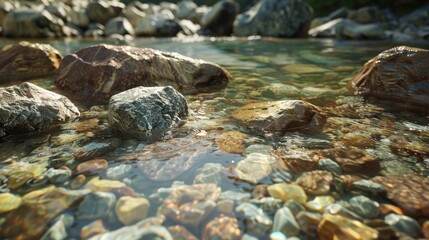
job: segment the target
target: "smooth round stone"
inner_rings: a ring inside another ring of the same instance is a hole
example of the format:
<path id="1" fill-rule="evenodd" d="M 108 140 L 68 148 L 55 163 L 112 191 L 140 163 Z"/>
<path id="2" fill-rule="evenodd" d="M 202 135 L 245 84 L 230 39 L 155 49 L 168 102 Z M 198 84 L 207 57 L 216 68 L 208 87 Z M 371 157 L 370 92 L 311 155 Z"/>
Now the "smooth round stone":
<path id="1" fill-rule="evenodd" d="M 77 176 L 71 181 L 70 186 L 71 189 L 77 189 L 81 187 L 85 184 L 86 180 L 86 176 L 82 174 L 81 174 Z"/>
<path id="2" fill-rule="evenodd" d="M 236 167 L 236 172 L 238 173 L 238 177 L 242 180 L 246 181 L 253 184 L 256 184 L 267 176 L 272 173 L 272 166 L 275 162 L 275 159 L 271 156 L 258 153 L 253 153 L 248 155 L 247 155 L 245 159 L 239 161 Z"/>
<path id="3" fill-rule="evenodd" d="M 0 214 L 3 214 L 12 211 L 16 209 L 21 205 L 22 201 L 20 197 L 12 194 L 10 193 L 1 193 L 0 196 Z"/>
<path id="4" fill-rule="evenodd" d="M 77 214 L 78 218 L 85 219 L 97 219 L 105 217 L 110 213 L 113 208 L 116 201 L 116 197 L 113 193 L 103 192 L 95 192 L 87 195 L 83 200 L 79 206 Z"/>
<path id="5" fill-rule="evenodd" d="M 319 212 L 323 212 L 326 207 L 334 203 L 335 203 L 335 199 L 333 197 L 329 196 L 318 196 L 313 199 L 313 200 L 306 203 L 306 207 L 311 210 Z"/>
<path id="6" fill-rule="evenodd" d="M 241 154 L 245 149 L 244 141 L 249 137 L 247 134 L 244 134 L 238 131 L 228 131 L 230 132 L 225 132 L 220 135 L 218 139 L 216 139 L 216 143 L 221 151 L 234 154 Z"/>
<path id="7" fill-rule="evenodd" d="M 94 192 L 108 192 L 117 189 L 121 188 L 126 187 L 126 184 L 118 181 L 108 180 L 103 179 L 99 179 L 95 178 L 96 179 L 93 179 L 86 184 L 85 189 L 88 189 Z"/>
<path id="8" fill-rule="evenodd" d="M 91 175 L 96 174 L 105 170 L 108 168 L 108 164 L 107 160 L 103 159 L 93 159 L 95 160 L 90 160 L 79 164 L 76 168 L 76 172 L 82 174 L 87 175 Z"/>
<path id="9" fill-rule="evenodd" d="M 103 221 L 99 219 L 87 225 L 86 225 L 81 229 L 80 234 L 81 239 L 88 239 L 95 235 L 102 234 L 107 232 L 106 228 L 104 226 Z"/>
<path id="10" fill-rule="evenodd" d="M 148 211 L 150 207 L 150 204 L 148 200 L 144 198 L 134 198 L 126 196 L 119 198 L 116 204 L 115 211 L 118 218 L 124 225 L 130 225 L 135 223 L 146 218 Z"/>
<path id="11" fill-rule="evenodd" d="M 71 175 L 71 172 L 67 170 L 61 169 L 55 169 L 51 168 L 45 173 L 50 183 L 55 184 L 57 184 L 65 182 L 70 179 Z"/>
<path id="12" fill-rule="evenodd" d="M 279 183 L 280 184 L 275 184 L 268 187 L 268 191 L 272 197 L 280 199 L 286 202 L 291 199 L 295 200 L 299 203 L 304 204 L 307 202 L 307 196 L 303 188 L 297 185 L 293 184 Z"/>
<path id="13" fill-rule="evenodd" d="M 422 234 L 422 230 L 418 222 L 414 219 L 404 215 L 400 215 L 394 214 L 393 213 L 388 215 L 385 218 L 385 222 L 389 224 L 395 231 L 404 233 L 405 234 L 411 237 L 416 238 L 420 237 Z"/>
<path id="14" fill-rule="evenodd" d="M 220 212 L 220 213 L 229 214 L 234 210 L 234 201 L 232 200 L 227 199 L 223 200 L 219 200 L 216 204 L 216 210 Z"/>
<path id="15" fill-rule="evenodd" d="M 337 174 L 342 174 L 342 170 L 338 163 L 328 158 L 323 158 L 325 159 L 321 159 L 318 163 L 319 168 L 323 170 L 324 170 Z"/>
<path id="16" fill-rule="evenodd" d="M 300 231 L 300 227 L 296 221 L 295 218 L 292 213 L 287 207 L 283 207 L 283 208 L 278 209 L 276 213 L 275 213 L 272 231 L 274 232 L 278 232 L 288 237 L 292 236 L 296 236 L 298 235 Z"/>
<path id="17" fill-rule="evenodd" d="M 217 163 L 206 163 L 202 168 L 198 170 L 198 174 L 196 176 L 194 180 L 194 184 L 205 184 L 209 183 L 218 184 L 221 182 L 222 178 L 222 173 L 224 169 L 224 168 L 221 164 Z"/>
<path id="18" fill-rule="evenodd" d="M 367 192 L 376 194 L 379 193 L 384 193 L 385 191 L 384 187 L 380 184 L 370 180 L 366 180 L 362 179 L 364 180 L 360 180 L 353 182 L 353 186 L 360 190 L 366 191 Z"/>
<path id="19" fill-rule="evenodd" d="M 270 237 L 270 240 L 287 240 L 287 237 L 281 232 L 275 232 L 271 233 L 269 237 Z"/>
<path id="20" fill-rule="evenodd" d="M 268 145 L 258 144 L 254 144 L 249 146 L 244 150 L 243 155 L 246 156 L 252 153 L 258 153 L 266 155 L 270 155 L 272 153 L 273 149 L 274 148 Z"/>
<path id="21" fill-rule="evenodd" d="M 128 164 L 122 164 L 117 166 L 109 168 L 108 167 L 106 174 L 107 178 L 115 180 L 121 180 L 126 177 L 128 176 L 132 169 L 132 165 Z"/>
<path id="22" fill-rule="evenodd" d="M 239 216 L 243 219 L 246 225 L 245 229 L 246 229 L 248 233 L 255 234 L 256 236 L 260 236 L 264 235 L 270 230 L 272 226 L 272 222 L 270 218 L 264 213 L 262 209 L 250 203 L 245 202 L 245 203 L 240 204 L 235 210 Z"/>
<path id="23" fill-rule="evenodd" d="M 236 240 L 240 240 L 242 234 L 240 229 L 236 218 L 234 217 L 230 217 L 222 215 L 210 221 L 205 227 L 202 236 L 202 240 L 221 239 Z"/>
<path id="24" fill-rule="evenodd" d="M 333 176 L 331 172 L 325 171 L 315 170 L 317 171 L 306 172 L 301 175 L 294 183 L 302 187 L 307 193 L 315 195 L 321 195 L 328 194 L 330 190 L 330 185 L 331 185 L 333 181 Z"/>
<path id="25" fill-rule="evenodd" d="M 357 196 L 350 199 L 350 204 L 355 212 L 365 218 L 376 218 L 380 213 L 380 204 L 364 196 Z"/>

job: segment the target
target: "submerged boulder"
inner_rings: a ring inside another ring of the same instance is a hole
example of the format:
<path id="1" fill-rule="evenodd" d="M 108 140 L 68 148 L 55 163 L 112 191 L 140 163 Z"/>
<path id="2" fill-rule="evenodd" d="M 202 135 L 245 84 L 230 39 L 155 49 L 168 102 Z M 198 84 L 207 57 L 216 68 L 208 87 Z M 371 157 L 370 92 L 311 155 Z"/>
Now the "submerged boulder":
<path id="1" fill-rule="evenodd" d="M 59 72 L 55 80 L 55 85 L 61 89 L 67 90 L 85 96 L 109 97 L 117 93 L 139 86 L 171 86 L 181 91 L 190 92 L 200 88 L 209 87 L 223 87 L 232 77 L 226 70 L 215 64 L 186 57 L 177 53 L 167 52 L 163 52 L 147 48 L 137 48 L 126 46 L 115 46 L 102 44 L 89 47 L 81 50 L 64 58 L 60 65 Z"/>
<path id="2" fill-rule="evenodd" d="M 18 43 L 20 44 L 5 46 L 0 52 L 0 82 L 29 79 L 51 75 L 53 75 L 59 67 L 62 56 L 58 51 L 48 44 L 42 44 L 23 42 Z"/>
<path id="3" fill-rule="evenodd" d="M 237 120 L 242 122 L 250 128 L 251 128 L 265 132 L 275 132 L 283 134 L 287 131 L 306 130 L 317 130 L 323 127 L 326 122 L 326 117 L 319 108 L 307 102 L 299 100 L 284 100 L 286 101 L 266 102 L 249 104 L 239 108 L 232 114 L 232 117 Z"/>
<path id="4" fill-rule="evenodd" d="M 178 125 L 182 117 L 188 115 L 188 108 L 186 100 L 181 94 L 171 87 L 138 87 L 115 95 L 110 99 L 109 106 L 109 122 L 112 130 L 120 135 L 138 138 L 138 139 L 162 136 L 164 132 L 173 127 Z"/>
<path id="5" fill-rule="evenodd" d="M 238 15 L 234 23 L 234 34 L 238 36 L 243 36 L 256 35 L 276 37 L 295 37 L 299 36 L 304 32 L 307 25 L 309 26 L 313 11 L 311 7 L 302 0 L 262 0 L 250 9 L 242 14 Z"/>
<path id="6" fill-rule="evenodd" d="M 352 85 L 356 90 L 357 94 L 361 95 L 410 103 L 425 106 L 429 106 L 429 51 L 423 49 L 413 48 L 405 46 L 400 46 L 384 51 L 374 58 L 368 61 L 352 81 Z"/>
<path id="7" fill-rule="evenodd" d="M 66 35 L 64 28 L 64 22 L 59 18 L 53 15 L 45 10 L 37 10 L 25 8 L 20 8 L 13 10 L 7 14 L 3 21 L 3 36 L 8 37 L 15 37 L 19 38 L 32 37 L 62 37 Z"/>
<path id="8" fill-rule="evenodd" d="M 79 111 L 68 98 L 44 89 L 30 83 L 22 83 L 22 84 L 4 88 L 0 88 L 0 137 L 2 132 L 6 135 L 22 134 L 23 133 L 36 132 L 48 129 L 57 124 L 77 117 L 80 115 Z"/>

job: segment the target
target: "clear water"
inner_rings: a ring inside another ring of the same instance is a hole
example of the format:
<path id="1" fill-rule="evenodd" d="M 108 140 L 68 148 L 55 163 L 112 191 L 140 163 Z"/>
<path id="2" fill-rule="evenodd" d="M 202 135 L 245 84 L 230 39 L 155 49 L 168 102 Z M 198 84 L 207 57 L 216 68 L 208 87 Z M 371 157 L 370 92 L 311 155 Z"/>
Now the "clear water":
<path id="1" fill-rule="evenodd" d="M 268 177 L 257 184 L 251 184 L 228 177 L 228 173 L 244 156 L 239 153 L 228 153 L 219 149 L 216 141 L 224 132 L 239 131 L 248 134 L 244 141 L 244 147 L 256 144 L 263 144 L 273 146 L 295 146 L 301 151 L 330 148 L 335 145 L 348 145 L 346 136 L 355 135 L 363 142 L 358 148 L 378 158 L 381 162 L 382 168 L 378 175 L 414 173 L 429 177 L 429 119 L 426 113 L 409 111 L 409 107 L 378 100 L 365 100 L 355 95 L 349 84 L 351 79 L 366 61 L 384 50 L 398 45 L 390 42 L 371 42 L 324 40 L 237 39 L 233 38 L 210 39 L 204 38 L 187 39 L 138 39 L 127 42 L 120 42 L 112 40 L 95 41 L 77 40 L 54 40 L 47 42 L 65 55 L 95 43 L 126 44 L 138 47 L 147 47 L 167 51 L 174 51 L 190 57 L 202 59 L 220 64 L 230 72 L 234 79 L 225 89 L 209 93 L 186 95 L 192 113 L 183 126 L 172 134 L 175 139 L 151 144 L 130 139 L 120 141 L 119 146 L 111 143 L 117 141 L 108 129 L 106 106 L 95 102 L 83 101 L 69 96 L 81 110 L 82 117 L 74 122 L 65 124 L 49 132 L 0 144 L 0 169 L 18 162 L 25 162 L 35 166 L 40 165 L 43 169 L 67 166 L 73 171 L 71 179 L 55 186 L 69 189 L 77 175 L 74 169 L 77 164 L 76 159 L 80 157 L 85 160 L 102 158 L 108 160 L 110 168 L 129 164 L 132 170 L 117 179 L 126 184 L 138 195 L 147 198 L 161 188 L 170 187 L 174 181 L 182 181 L 186 184 L 192 184 L 200 168 L 207 163 L 220 163 L 226 170 L 219 184 L 223 192 L 229 190 L 252 192 L 261 184 L 273 184 L 272 178 Z M 230 114 L 238 107 L 248 103 L 283 99 L 299 99 L 308 101 L 322 108 L 329 115 L 329 120 L 322 133 L 307 135 L 296 132 L 289 133 L 281 138 L 252 132 L 230 118 Z M 3 184 L 0 191 L 22 195 L 51 184 L 37 179 L 31 179 L 21 187 L 12 190 L 7 187 L 8 178 L 2 176 Z M 74 223 L 67 228 L 68 238 L 78 238 L 82 227 L 92 222 L 75 218 Z M 50 90 L 56 91 L 51 78 L 33 80 L 32 82 Z M 104 225 L 111 231 L 123 226 L 113 218 L 103 218 Z M 110 175 L 105 170 L 87 177 L 86 182 L 95 177 L 108 180 Z M 393 147 L 391 143 L 395 138 L 408 143 L 407 148 Z M 152 199 L 148 216 L 155 215 L 159 204 Z M 199 238 L 205 225 L 203 222 L 198 228 L 187 229 Z M 429 43 L 410 43 L 411 46 L 429 48 Z M 76 217 L 77 208 L 73 206 L 65 211 Z M 2 40 L 0 47 L 16 41 Z M 113 145 L 108 151 L 92 151 Z M 65 137 L 74 138 L 69 141 L 58 141 Z M 164 226 L 177 224 L 168 220 Z M 7 215 L 3 214 L 0 218 L 4 220 Z M 359 173 L 364 179 L 366 173 Z M 298 175 L 291 174 L 292 179 Z M 259 237 L 267 238 L 268 234 Z M 213 213 L 208 219 L 214 218 Z"/>

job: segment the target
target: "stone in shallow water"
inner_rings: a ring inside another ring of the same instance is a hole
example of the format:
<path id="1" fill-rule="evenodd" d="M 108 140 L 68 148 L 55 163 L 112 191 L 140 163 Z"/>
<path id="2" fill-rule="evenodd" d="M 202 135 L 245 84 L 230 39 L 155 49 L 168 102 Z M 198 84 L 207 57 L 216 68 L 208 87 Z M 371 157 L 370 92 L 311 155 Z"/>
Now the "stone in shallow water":
<path id="1" fill-rule="evenodd" d="M 65 182 L 71 177 L 71 171 L 63 169 L 55 169 L 51 168 L 46 172 L 46 176 L 51 183 L 53 184 L 57 184 Z"/>
<path id="2" fill-rule="evenodd" d="M 282 200 L 271 197 L 264 197 L 262 198 L 255 198 L 250 201 L 251 203 L 256 205 L 262 209 L 266 214 L 270 215 L 274 215 L 276 211 L 282 207 L 283 203 L 283 201 Z"/>
<path id="3" fill-rule="evenodd" d="M 273 147 L 268 145 L 258 144 L 255 144 L 248 146 L 242 154 L 245 156 L 246 156 L 252 153 L 258 153 L 266 155 L 270 155 L 272 153 L 273 149 Z"/>
<path id="4" fill-rule="evenodd" d="M 239 108 L 233 112 L 232 117 L 237 120 L 244 123 L 247 127 L 264 132 L 275 132 L 282 135 L 288 131 L 306 130 L 304 131 L 318 130 L 323 127 L 326 122 L 326 117 L 322 110 L 315 106 L 307 102 L 298 100 L 289 100 L 285 101 L 267 102 L 249 104 Z"/>
<path id="5" fill-rule="evenodd" d="M 108 192 L 117 189 L 121 188 L 126 187 L 126 184 L 119 181 L 117 181 L 101 179 L 94 178 L 85 185 L 85 189 L 88 189 L 94 192 Z"/>
<path id="6" fill-rule="evenodd" d="M 237 219 L 232 217 L 228 217 L 222 215 L 210 221 L 205 227 L 202 235 L 202 239 L 204 240 L 219 239 L 240 240 L 242 234 L 240 229 L 238 225 Z"/>
<path id="7" fill-rule="evenodd" d="M 283 70 L 290 73 L 302 74 L 315 73 L 319 73 L 328 72 L 329 70 L 330 69 L 323 68 L 316 65 L 310 64 L 291 64 L 282 68 L 282 70 Z"/>
<path id="8" fill-rule="evenodd" d="M 199 225 L 212 211 L 216 207 L 216 203 L 222 190 L 214 184 L 195 184 L 193 185 L 187 185 L 176 187 L 164 201 L 158 209 L 158 213 L 163 215 L 170 219 L 186 226 L 195 227 Z"/>
<path id="9" fill-rule="evenodd" d="M 68 235 L 66 229 L 72 226 L 74 221 L 73 215 L 63 214 L 58 219 L 41 238 L 41 240 L 49 240 L 53 239 L 58 240 L 63 239 L 67 239 Z"/>
<path id="10" fill-rule="evenodd" d="M 162 138 L 166 131 L 178 126 L 182 118 L 188 115 L 188 108 L 186 100 L 183 95 L 170 86 L 165 87 L 137 87 L 117 94 L 111 97 L 109 103 L 109 124 L 113 132 L 121 136 L 129 138 L 130 137 L 140 139 L 155 139 Z"/>
<path id="11" fill-rule="evenodd" d="M 400 215 L 394 214 L 393 213 L 388 215 L 385 218 L 385 222 L 389 224 L 395 231 L 404 233 L 409 236 L 415 238 L 421 237 L 422 233 L 421 228 L 419 223 L 415 220 L 414 219 L 404 215 Z"/>
<path id="12" fill-rule="evenodd" d="M 373 175 L 379 172 L 381 168 L 380 162 L 377 158 L 366 152 L 357 148 L 348 146 L 346 147 L 342 147 L 328 150 L 325 152 L 329 158 L 334 159 L 341 167 L 344 172 L 351 173 L 360 173 L 368 175 Z"/>
<path id="13" fill-rule="evenodd" d="M 306 203 L 306 207 L 311 210 L 319 212 L 323 212 L 325 208 L 334 203 L 335 203 L 335 199 L 333 197 L 329 196 L 318 196 L 313 199 L 313 200 Z"/>
<path id="14" fill-rule="evenodd" d="M 106 174 L 107 178 L 115 180 L 120 180 L 128 176 L 128 175 L 132 170 L 133 168 L 131 164 L 128 164 L 124 163 L 117 166 L 108 168 Z"/>
<path id="15" fill-rule="evenodd" d="M 77 216 L 80 219 L 91 219 L 93 220 L 105 217 L 111 212 L 113 208 L 116 201 L 116 197 L 113 193 L 101 192 L 95 192 L 87 195 L 84 199 L 80 204 L 78 209 Z"/>
<path id="16" fill-rule="evenodd" d="M 322 240 L 340 239 L 355 240 L 365 239 L 369 240 L 374 239 L 378 239 L 378 231 L 358 221 L 354 220 L 350 220 L 342 216 L 326 214 L 323 218 L 319 225 L 317 231 L 320 238 Z"/>
<path id="17" fill-rule="evenodd" d="M 374 194 L 386 192 L 382 184 L 369 180 L 361 179 L 363 180 L 359 180 L 355 181 L 352 183 L 354 187 L 360 190 Z"/>
<path id="18" fill-rule="evenodd" d="M 245 148 L 244 141 L 249 136 L 238 131 L 230 131 L 228 132 L 222 133 L 216 141 L 217 146 L 218 145 L 219 149 L 225 152 L 230 153 L 241 154 L 244 150 Z"/>
<path id="19" fill-rule="evenodd" d="M 321 215 L 317 213 L 313 213 L 305 211 L 300 211 L 295 217 L 301 229 L 301 231 L 310 236 L 315 237 L 317 236 L 317 232 L 318 226 L 321 220 Z"/>
<path id="20" fill-rule="evenodd" d="M 20 197 L 12 194 L 10 193 L 1 193 L 0 196 L 0 214 L 3 214 L 12 211 L 16 209 L 20 206 L 22 201 Z"/>
<path id="21" fill-rule="evenodd" d="M 300 227 L 296 221 L 295 218 L 292 213 L 289 209 L 288 207 L 284 207 L 276 211 L 274 218 L 272 231 L 275 232 L 281 232 L 287 236 L 287 237 L 296 236 L 298 235 L 300 231 Z"/>
<path id="22" fill-rule="evenodd" d="M 372 181 L 381 184 L 387 192 L 387 196 L 391 201 L 395 203 L 404 210 L 404 213 L 410 216 L 422 216 L 426 217 L 429 216 L 429 178 L 411 174 L 396 176 L 381 176 L 373 178 Z"/>
<path id="23" fill-rule="evenodd" d="M 253 153 L 248 155 L 247 155 L 245 159 L 239 161 L 236 167 L 236 171 L 239 179 L 245 181 L 255 184 L 257 183 L 272 173 L 273 167 L 275 163 L 275 158 L 269 155 L 265 155 L 257 153 Z"/>
<path id="24" fill-rule="evenodd" d="M 2 77 L 0 81 L 2 83 L 7 81 L 31 79 L 53 75 L 59 67 L 62 56 L 58 51 L 51 46 L 47 44 L 30 43 L 26 42 L 20 42 L 19 44 L 6 46 L 1 49 L 0 54 L 0 74 Z"/>
<path id="25" fill-rule="evenodd" d="M 324 212 L 327 213 L 334 215 L 338 215 L 346 218 L 360 221 L 364 221 L 363 220 L 361 216 L 355 213 L 338 203 L 335 203 L 330 205 L 325 208 Z"/>
<path id="26" fill-rule="evenodd" d="M 117 239 L 145 239 L 168 240 L 173 240 L 173 238 L 169 232 L 166 227 L 156 225 L 146 226 L 140 226 L 138 222 L 138 224 L 131 226 L 124 227 L 114 231 L 102 234 L 96 235 L 89 240 Z"/>
<path id="27" fill-rule="evenodd" d="M 79 162 L 81 162 L 89 160 L 94 159 L 102 155 L 112 151 L 116 149 L 120 145 L 121 141 L 119 138 L 106 138 L 102 139 L 94 140 L 83 146 L 77 149 L 73 155 L 75 160 Z"/>
<path id="28" fill-rule="evenodd" d="M 293 184 L 279 183 L 280 184 L 275 184 L 268 187 L 268 191 L 272 197 L 280 199 L 286 202 L 292 199 L 298 202 L 298 203 L 305 204 L 307 201 L 307 196 L 303 188 L 297 185 Z"/>
<path id="29" fill-rule="evenodd" d="M 321 159 L 318 163 L 319 168 L 323 169 L 324 170 L 329 171 L 335 174 L 342 174 L 342 171 L 340 166 L 334 161 L 328 158 L 323 158 L 325 159 Z"/>
<path id="30" fill-rule="evenodd" d="M 245 202 L 236 207 L 235 211 L 237 212 L 238 219 L 244 221 L 247 233 L 255 234 L 257 236 L 262 236 L 266 234 L 271 229 L 272 225 L 272 221 L 261 209 L 250 203 Z"/>
<path id="31" fill-rule="evenodd" d="M 53 127 L 61 123 L 78 117 L 80 113 L 76 106 L 67 98 L 53 92 L 46 90 L 31 83 L 24 83 L 4 88 L 0 88 L 0 131 L 6 133 L 3 135 L 11 135 L 43 131 Z"/>
<path id="32" fill-rule="evenodd" d="M 56 86 L 84 96 L 99 96 L 107 98 L 117 93 L 139 86 L 171 86 L 181 91 L 192 91 L 209 86 L 210 87 L 220 87 L 225 85 L 232 78 L 230 74 L 218 65 L 200 60 L 192 59 L 181 55 L 177 53 L 163 52 L 147 48 L 138 48 L 126 46 L 117 46 L 101 44 L 82 49 L 73 54 L 66 56 L 60 64 L 59 73 L 55 80 Z"/>
<path id="33" fill-rule="evenodd" d="M 93 236 L 105 233 L 107 232 L 106 228 L 105 228 L 102 220 L 97 220 L 93 222 L 87 225 L 86 225 L 81 229 L 80 234 L 81 239 L 88 239 L 92 237 Z"/>
<path id="34" fill-rule="evenodd" d="M 136 198 L 124 196 L 120 198 L 116 203 L 115 211 L 118 218 L 124 225 L 129 225 L 137 223 L 137 222 L 146 218 L 150 205 L 149 201 L 144 198 Z"/>
<path id="35" fill-rule="evenodd" d="M 108 164 L 107 160 L 103 159 L 95 159 L 93 160 L 87 161 L 79 164 L 76 168 L 76 174 L 92 175 L 95 174 L 99 173 L 107 169 L 108 168 Z"/>
<path id="36" fill-rule="evenodd" d="M 364 196 L 357 196 L 350 199 L 350 204 L 355 212 L 365 218 L 376 218 L 380 213 L 380 204 Z"/>
<path id="37" fill-rule="evenodd" d="M 167 228 L 174 240 L 198 240 L 198 238 L 196 237 L 191 233 L 184 227 L 179 225 L 174 225 L 176 226 L 171 226 Z"/>
<path id="38" fill-rule="evenodd" d="M 330 186 L 333 182 L 333 176 L 330 172 L 317 170 L 318 171 L 307 172 L 303 173 L 294 183 L 302 187 L 308 194 L 321 195 L 329 193 L 330 189 Z"/>
<path id="39" fill-rule="evenodd" d="M 33 179 L 38 179 L 46 171 L 45 164 L 32 163 L 20 162 L 13 162 L 13 163 L 0 169 L 0 175 L 8 177 L 7 187 L 11 189 L 16 189 L 24 185 L 28 180 Z"/>
<path id="40" fill-rule="evenodd" d="M 68 190 L 52 186 L 34 191 L 27 194 L 22 197 L 23 204 L 11 214 L 7 215 L 5 220 L 0 228 L 0 236 L 5 238 L 24 239 L 38 239 L 45 231 L 48 227 L 50 222 L 61 213 L 80 201 L 83 197 L 89 193 L 87 190 Z"/>
<path id="41" fill-rule="evenodd" d="M 292 199 L 291 199 L 287 201 L 284 206 L 289 208 L 289 209 L 295 217 L 299 212 L 307 210 L 305 208 L 305 207 L 298 202 Z"/>
<path id="42" fill-rule="evenodd" d="M 221 182 L 223 174 L 221 173 L 224 171 L 224 167 L 221 164 L 217 163 L 206 163 L 202 168 L 197 171 L 198 173 L 195 178 L 194 180 L 194 184 L 202 184 L 209 183 L 218 184 Z"/>
<path id="43" fill-rule="evenodd" d="M 299 173 L 313 170 L 317 167 L 318 161 L 318 156 L 313 155 L 308 153 L 303 150 L 287 149 L 288 148 L 279 147 L 275 152 L 279 159 L 281 165 L 286 165 L 287 170 L 291 170 L 296 173 Z"/>

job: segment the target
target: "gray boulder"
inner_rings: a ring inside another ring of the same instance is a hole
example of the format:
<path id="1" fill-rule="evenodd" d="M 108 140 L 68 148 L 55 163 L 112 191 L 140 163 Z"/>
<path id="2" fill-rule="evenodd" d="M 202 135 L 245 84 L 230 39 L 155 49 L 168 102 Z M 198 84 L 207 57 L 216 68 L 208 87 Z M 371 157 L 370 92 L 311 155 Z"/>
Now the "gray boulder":
<path id="1" fill-rule="evenodd" d="M 214 5 L 202 18 L 201 23 L 202 27 L 210 31 L 212 35 L 221 35 L 219 36 L 229 35 L 232 33 L 233 23 L 239 11 L 239 5 L 233 0 L 221 0 Z"/>
<path id="2" fill-rule="evenodd" d="M 309 26 L 313 11 L 311 7 L 302 0 L 260 0 L 257 4 L 247 11 L 242 14 L 238 15 L 234 23 L 234 27 L 233 31 L 234 35 L 241 36 L 258 35 L 276 37 L 294 37 L 299 36 L 306 31 L 305 29 L 308 24 Z"/>
<path id="3" fill-rule="evenodd" d="M 177 126 L 180 122 L 182 117 L 188 116 L 188 108 L 186 100 L 183 96 L 173 88 L 169 86 L 167 87 L 137 87 L 115 95 L 110 99 L 109 106 L 109 123 L 113 132 L 126 137 L 133 137 L 139 139 L 149 139 L 162 137 L 166 131 L 173 127 Z"/>
<path id="4" fill-rule="evenodd" d="M 62 37 L 66 35 L 64 31 L 64 22 L 59 18 L 53 15 L 45 10 L 36 10 L 25 8 L 20 8 L 10 11 L 6 16 L 3 21 L 3 35 L 6 37 L 18 37 L 22 38 L 29 37 Z"/>
<path id="5" fill-rule="evenodd" d="M 78 110 L 69 99 L 65 97 L 39 87 L 30 83 L 22 83 L 22 84 L 4 88 L 0 88 L 0 135 L 11 135 L 42 131 L 50 128 L 62 122 L 73 119 L 79 116 L 80 114 Z"/>
<path id="6" fill-rule="evenodd" d="M 120 15 L 125 8 L 125 4 L 122 3 L 118 1 L 98 0 L 92 0 L 88 5 L 86 10 L 89 18 L 91 21 L 103 24 L 105 24 L 111 19 Z"/>
<path id="7" fill-rule="evenodd" d="M 179 31 L 183 30 L 179 23 L 175 20 L 174 15 L 168 10 L 162 10 L 161 12 L 155 15 L 146 16 L 146 17 L 142 19 L 138 25 L 135 30 L 137 36 L 144 36 L 165 37 L 172 37 L 176 36 Z"/>
<path id="8" fill-rule="evenodd" d="M 175 12 L 175 16 L 180 19 L 187 19 L 191 20 L 190 17 L 194 15 L 198 6 L 191 0 L 181 0 L 177 5 L 177 9 Z"/>
<path id="9" fill-rule="evenodd" d="M 309 37 L 333 37 L 341 39 L 385 39 L 386 37 L 385 32 L 383 28 L 380 24 L 376 23 L 368 24 L 360 24 L 348 19 L 341 18 L 333 20 L 315 28 L 311 29 L 309 32 Z"/>
<path id="10" fill-rule="evenodd" d="M 116 34 L 123 35 L 134 35 L 134 29 L 130 22 L 125 18 L 121 17 L 117 17 L 112 19 L 106 24 L 105 29 L 105 35 L 109 36 L 110 35 Z"/>

